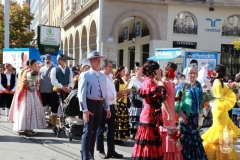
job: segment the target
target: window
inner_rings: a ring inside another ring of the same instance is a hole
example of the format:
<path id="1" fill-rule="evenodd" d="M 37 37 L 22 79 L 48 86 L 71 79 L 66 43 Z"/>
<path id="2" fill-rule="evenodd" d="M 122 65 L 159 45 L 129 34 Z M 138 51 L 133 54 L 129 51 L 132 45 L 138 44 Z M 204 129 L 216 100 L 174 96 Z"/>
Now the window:
<path id="1" fill-rule="evenodd" d="M 188 12 L 182 12 L 180 13 L 175 17 L 173 27 L 173 33 L 182 34 L 195 34 L 196 36 L 197 32 L 197 21 L 194 15 Z"/>
<path id="2" fill-rule="evenodd" d="M 224 21 L 222 29 L 222 36 L 229 36 L 236 37 L 240 37 L 240 15 L 233 15 L 231 16 L 230 16 Z"/>

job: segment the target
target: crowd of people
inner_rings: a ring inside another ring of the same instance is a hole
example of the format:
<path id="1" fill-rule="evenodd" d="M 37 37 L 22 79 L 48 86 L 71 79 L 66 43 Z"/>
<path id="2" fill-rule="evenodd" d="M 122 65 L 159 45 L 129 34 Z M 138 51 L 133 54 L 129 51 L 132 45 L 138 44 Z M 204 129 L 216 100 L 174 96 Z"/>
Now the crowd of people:
<path id="1" fill-rule="evenodd" d="M 48 54 L 43 57 L 45 64 L 39 67 L 36 60 L 29 60 L 27 63 L 16 76 L 10 63 L 4 64 L 4 70 L 1 74 L 0 79 L 0 95 L 1 107 L 5 109 L 6 117 L 7 121 L 14 122 L 13 129 L 20 134 L 33 135 L 38 134 L 33 130 L 45 128 L 50 125 L 56 136 L 57 128 L 57 120 L 59 116 L 59 127 L 63 126 L 63 121 L 59 113 L 59 107 L 73 90 L 77 90 L 77 96 L 79 103 L 75 104 L 79 109 L 82 114 L 81 118 L 84 122 L 81 145 L 81 154 L 82 160 L 93 160 L 95 145 L 101 159 L 110 158 L 123 158 L 123 155 L 115 152 L 115 145 L 124 145 L 124 140 L 131 138 L 135 140 L 135 144 L 132 153 L 131 160 L 220 160 L 227 159 L 235 160 L 239 159 L 237 153 L 228 142 L 231 138 L 231 144 L 234 144 L 240 135 L 240 131 L 236 125 L 232 122 L 228 112 L 235 106 L 237 98 L 235 93 L 223 82 L 226 80 L 226 66 L 218 64 L 215 68 L 209 75 L 205 66 L 199 71 L 193 67 L 187 68 L 186 75 L 181 74 L 177 76 L 177 65 L 172 62 L 168 62 L 164 70 L 161 70 L 159 64 L 154 61 L 147 61 L 141 66 L 138 62 L 132 73 L 125 66 L 119 66 L 113 70 L 113 61 L 107 59 L 98 52 L 92 52 L 81 66 L 67 67 L 66 62 L 70 58 L 62 54 L 57 56 L 58 66 L 52 65 L 52 58 Z M 211 127 L 201 136 L 200 134 L 201 130 L 200 117 L 203 112 L 212 112 L 213 120 Z M 203 99 L 203 93 L 207 91 L 212 94 L 215 98 L 212 103 L 205 103 Z M 46 124 L 45 112 L 47 108 L 51 109 L 49 122 Z M 107 142 L 107 152 L 105 152 L 104 145 L 104 132 L 106 132 Z M 230 134 L 222 136 L 227 129 Z M 236 82 L 240 79 L 240 75 L 237 75 Z M 227 147 L 231 148 L 227 153 Z"/>

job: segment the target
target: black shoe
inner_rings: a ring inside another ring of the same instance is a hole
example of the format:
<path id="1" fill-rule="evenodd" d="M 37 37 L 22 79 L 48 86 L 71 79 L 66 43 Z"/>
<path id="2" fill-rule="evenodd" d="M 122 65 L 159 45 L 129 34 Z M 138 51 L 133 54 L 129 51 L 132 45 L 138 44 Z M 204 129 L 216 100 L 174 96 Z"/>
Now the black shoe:
<path id="1" fill-rule="evenodd" d="M 118 145 L 123 145 L 125 143 L 121 140 L 115 140 L 115 144 Z"/>
<path id="2" fill-rule="evenodd" d="M 115 151 L 109 151 L 107 154 L 107 158 L 123 158 L 123 155 L 121 154 L 119 154 Z"/>
<path id="3" fill-rule="evenodd" d="M 99 157 L 102 159 L 106 159 L 107 156 L 106 155 L 104 152 L 99 152 Z"/>

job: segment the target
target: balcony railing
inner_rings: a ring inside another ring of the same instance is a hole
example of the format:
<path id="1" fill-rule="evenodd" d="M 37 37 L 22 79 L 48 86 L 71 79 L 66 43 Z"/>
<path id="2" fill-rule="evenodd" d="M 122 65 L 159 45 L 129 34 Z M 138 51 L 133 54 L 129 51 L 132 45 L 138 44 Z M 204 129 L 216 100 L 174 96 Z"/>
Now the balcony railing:
<path id="1" fill-rule="evenodd" d="M 240 37 L 240 28 L 236 27 L 231 28 L 233 27 L 222 27 L 222 36 L 229 36 L 236 37 Z"/>
<path id="2" fill-rule="evenodd" d="M 173 33 L 182 34 L 193 34 L 197 35 L 197 26 L 195 25 L 180 25 L 176 24 L 178 25 L 174 25 L 173 29 Z"/>

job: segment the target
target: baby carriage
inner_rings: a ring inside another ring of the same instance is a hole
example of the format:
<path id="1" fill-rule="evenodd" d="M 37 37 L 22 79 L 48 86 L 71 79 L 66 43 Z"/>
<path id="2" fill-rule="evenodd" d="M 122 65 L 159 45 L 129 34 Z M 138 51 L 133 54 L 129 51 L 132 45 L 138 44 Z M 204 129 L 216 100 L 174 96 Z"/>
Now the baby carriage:
<path id="1" fill-rule="evenodd" d="M 59 117 L 62 118 L 63 124 L 63 126 L 57 126 L 56 137 L 59 137 L 62 130 L 65 133 L 69 140 L 71 142 L 75 135 L 76 136 L 81 136 L 83 131 L 83 125 L 84 123 L 82 119 L 82 113 L 79 108 L 79 102 L 77 96 L 78 89 L 73 89 L 69 94 L 67 98 L 64 101 L 64 103 L 62 103 L 62 99 L 59 93 L 58 92 L 60 104 L 59 109 Z"/>

